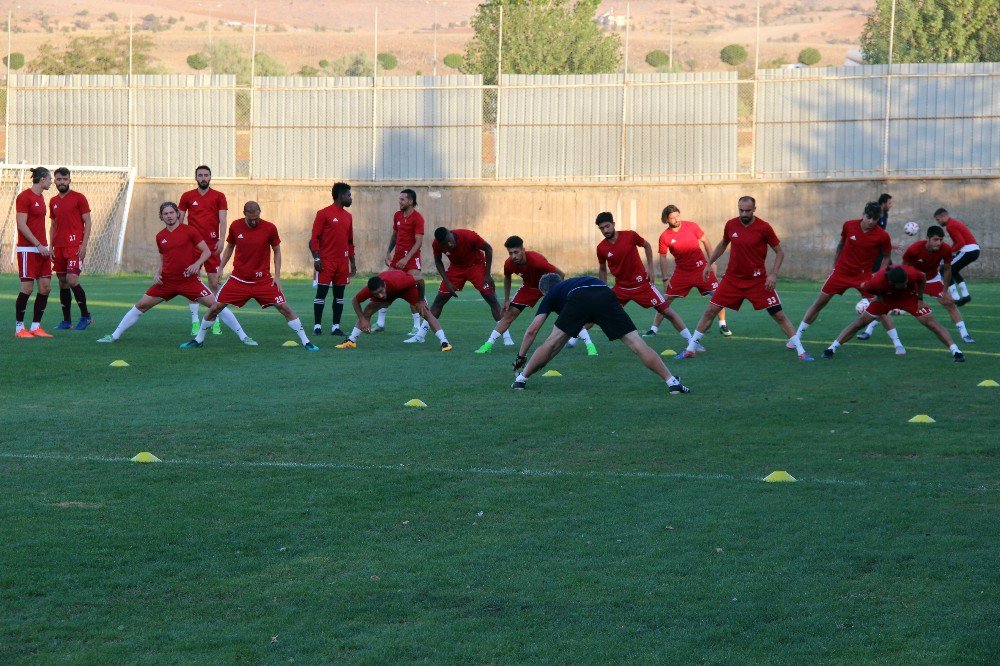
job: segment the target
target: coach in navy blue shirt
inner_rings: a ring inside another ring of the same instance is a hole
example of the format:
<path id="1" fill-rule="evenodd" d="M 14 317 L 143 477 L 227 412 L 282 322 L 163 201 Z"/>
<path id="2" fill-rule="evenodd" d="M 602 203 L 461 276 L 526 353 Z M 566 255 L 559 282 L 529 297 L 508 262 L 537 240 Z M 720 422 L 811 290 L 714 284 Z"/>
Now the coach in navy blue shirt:
<path id="1" fill-rule="evenodd" d="M 608 285 L 597 278 L 586 276 L 563 280 L 557 273 L 547 273 L 539 281 L 539 289 L 544 295 L 535 316 L 524 335 L 518 355 L 513 365 L 515 371 L 520 371 L 512 385 L 512 389 L 525 389 L 527 378 L 543 367 L 562 350 L 567 341 L 587 324 L 598 325 L 611 342 L 619 339 L 642 360 L 645 365 L 665 381 L 670 394 L 688 393 L 689 389 L 670 373 L 659 355 L 645 343 L 639 335 L 635 325 L 618 301 L 617 297 Z M 554 311 L 559 315 L 550 335 L 528 360 L 526 355 L 547 317 Z"/>

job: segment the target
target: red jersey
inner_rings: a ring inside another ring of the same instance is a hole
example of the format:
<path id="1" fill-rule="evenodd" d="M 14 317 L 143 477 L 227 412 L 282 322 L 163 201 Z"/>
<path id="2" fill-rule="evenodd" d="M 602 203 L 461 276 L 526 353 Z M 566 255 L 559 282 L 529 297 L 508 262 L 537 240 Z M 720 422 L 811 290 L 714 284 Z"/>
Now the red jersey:
<path id="1" fill-rule="evenodd" d="M 415 245 L 415 235 L 424 235 L 424 219 L 418 211 L 414 210 L 408 216 L 404 216 L 403 211 L 396 211 L 393 218 L 393 229 L 396 235 L 395 254 L 400 257 L 406 254 Z M 419 257 L 420 253 L 419 249 L 414 257 Z"/>
<path id="2" fill-rule="evenodd" d="M 415 278 L 404 271 L 400 270 L 389 270 L 379 274 L 386 286 L 386 295 L 385 302 L 391 302 L 403 292 L 416 285 Z M 358 293 L 355 297 L 359 303 L 372 298 L 372 293 L 366 285 Z"/>
<path id="3" fill-rule="evenodd" d="M 251 228 L 243 217 L 231 223 L 226 242 L 235 246 L 233 270 L 231 277 L 244 282 L 251 282 L 270 280 L 271 249 L 278 246 L 281 242 L 276 225 L 260 218 L 256 227 Z"/>
<path id="4" fill-rule="evenodd" d="M 919 291 L 925 283 L 924 273 L 919 269 L 906 265 L 901 265 L 907 275 L 907 284 L 902 288 L 897 288 L 890 282 L 887 276 L 888 268 L 879 270 L 872 278 L 861 285 L 863 291 L 871 292 L 885 299 L 890 300 L 917 296 Z"/>
<path id="5" fill-rule="evenodd" d="M 196 247 L 203 239 L 200 234 L 191 226 L 179 224 L 172 231 L 164 227 L 156 236 L 157 248 L 162 257 L 161 279 L 177 281 L 185 279 L 184 271 L 201 256 L 201 251 Z"/>
<path id="6" fill-rule="evenodd" d="M 704 237 L 704 232 L 696 223 L 688 221 L 682 221 L 679 228 L 675 230 L 668 226 L 659 237 L 659 255 L 673 254 L 677 271 L 685 272 L 702 270 L 707 262 L 700 240 Z"/>
<path id="7" fill-rule="evenodd" d="M 873 229 L 867 232 L 863 232 L 860 219 L 844 221 L 841 234 L 842 246 L 835 262 L 834 269 L 846 275 L 860 275 L 869 273 L 879 253 L 886 257 L 890 255 L 892 249 L 891 238 L 887 232 L 876 225 Z"/>
<path id="8" fill-rule="evenodd" d="M 16 213 L 25 213 L 27 217 L 27 226 L 38 242 L 43 245 L 47 243 L 45 224 L 45 218 L 46 212 L 45 201 L 42 195 L 36 194 L 29 188 L 20 193 L 16 198 Z M 33 243 L 26 238 L 18 228 L 17 247 L 34 247 Z"/>
<path id="9" fill-rule="evenodd" d="M 53 196 L 49 202 L 50 216 L 54 223 L 52 243 L 54 247 L 65 247 L 78 248 L 82 245 L 84 229 L 83 215 L 90 213 L 89 203 L 84 195 L 78 192 L 71 190 L 64 195 Z"/>
<path id="10" fill-rule="evenodd" d="M 317 251 L 322 260 L 341 260 L 355 256 L 355 251 L 353 239 L 353 217 L 347 210 L 336 204 L 331 205 L 318 211 L 313 223 L 311 239 L 309 245 L 310 249 Z"/>
<path id="11" fill-rule="evenodd" d="M 524 287 L 537 289 L 539 279 L 547 273 L 553 272 L 557 271 L 556 267 L 550 263 L 542 254 L 532 251 L 525 251 L 526 262 L 523 264 L 518 264 L 508 257 L 504 264 L 504 274 L 506 278 L 515 274 L 522 277 Z"/>
<path id="12" fill-rule="evenodd" d="M 722 237 L 730 242 L 730 257 L 726 272 L 726 277 L 742 279 L 754 279 L 766 277 L 765 261 L 768 247 L 775 248 L 780 242 L 773 229 L 766 221 L 756 217 L 750 225 L 744 226 L 738 217 L 726 222 Z"/>
<path id="13" fill-rule="evenodd" d="M 606 238 L 599 243 L 596 251 L 599 264 L 607 264 L 610 271 L 616 280 L 616 285 L 624 287 L 633 287 L 647 283 L 650 279 L 637 249 L 645 244 L 646 240 L 634 231 L 626 230 L 617 232 L 617 240 L 613 243 Z"/>
<path id="14" fill-rule="evenodd" d="M 941 264 L 950 264 L 953 256 L 952 247 L 942 241 L 940 248 L 934 252 L 928 251 L 926 239 L 914 243 L 907 248 L 903 256 L 903 263 L 917 268 L 922 271 L 928 280 L 936 277 L 939 273 Z"/>
<path id="15" fill-rule="evenodd" d="M 456 246 L 452 249 L 440 243 L 435 239 L 432 243 L 432 248 L 435 259 L 439 259 L 444 255 L 448 256 L 450 261 L 450 267 L 461 268 L 469 268 L 485 263 L 486 259 L 485 254 L 481 249 L 485 242 L 483 238 L 475 231 L 463 229 L 455 229 L 451 231 L 455 235 Z"/>
<path id="16" fill-rule="evenodd" d="M 187 223 L 197 229 L 210 248 L 214 252 L 215 246 L 219 239 L 219 212 L 228 210 L 227 200 L 224 194 L 217 190 L 211 189 L 207 190 L 203 196 L 197 188 L 184 193 L 181 197 L 178 206 L 181 211 L 187 211 Z"/>
<path id="17" fill-rule="evenodd" d="M 957 219 L 949 217 L 945 225 L 947 231 L 952 240 L 952 246 L 958 250 L 967 245 L 978 245 L 977 240 L 966 225 L 961 221 Z"/>

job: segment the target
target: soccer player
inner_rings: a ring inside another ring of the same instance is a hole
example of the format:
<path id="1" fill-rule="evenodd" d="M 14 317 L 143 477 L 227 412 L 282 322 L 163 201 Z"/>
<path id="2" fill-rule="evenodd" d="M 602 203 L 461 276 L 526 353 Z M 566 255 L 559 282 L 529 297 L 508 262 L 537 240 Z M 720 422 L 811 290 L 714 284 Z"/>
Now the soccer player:
<path id="1" fill-rule="evenodd" d="M 861 284 L 870 280 L 872 275 L 870 267 L 877 257 L 883 257 L 879 270 L 889 264 L 892 247 L 890 235 L 878 226 L 878 219 L 882 209 L 877 202 L 870 202 L 865 205 L 862 218 L 850 220 L 843 223 L 840 240 L 835 251 L 833 268 L 815 300 L 806 312 L 796 332 L 800 340 L 805 332 L 835 295 L 842 295 L 849 289 L 858 290 L 862 298 L 869 298 L 870 294 L 861 291 Z M 898 354 L 906 354 L 894 326 L 887 324 L 886 330 Z"/>
<path id="2" fill-rule="evenodd" d="M 702 273 L 712 249 L 706 236 L 700 227 L 694 222 L 680 220 L 680 209 L 672 204 L 663 208 L 660 221 L 668 227 L 659 236 L 658 250 L 665 295 L 665 302 L 668 307 L 677 298 L 685 298 L 691 289 L 697 289 L 701 295 L 711 295 L 718 286 L 716 267 L 712 264 L 707 280 Z M 718 315 L 720 333 L 727 337 L 733 335 L 727 325 L 724 307 Z M 651 337 L 657 334 L 664 317 L 657 311 L 653 324 L 643 337 Z M 682 322 L 680 326 L 671 321 L 685 340 L 691 336 Z M 668 280 L 668 255 L 673 255 L 675 268 Z"/>
<path id="3" fill-rule="evenodd" d="M 577 277 L 566 280 L 558 273 L 548 273 L 540 278 L 538 288 L 544 295 L 534 318 L 525 333 L 513 366 L 515 372 L 519 372 L 512 385 L 512 389 L 523 390 L 529 377 L 542 368 L 557 355 L 571 336 L 588 324 L 595 324 L 600 327 L 610 341 L 619 340 L 642 360 L 643 364 L 664 380 L 670 395 L 688 393 L 689 389 L 670 373 L 657 353 L 646 344 L 638 333 L 635 325 L 620 303 L 621 298 L 602 281 L 590 276 Z M 558 317 L 549 336 L 528 360 L 526 355 L 549 314 L 554 311 Z"/>
<path id="4" fill-rule="evenodd" d="M 823 353 L 823 359 L 833 359 L 837 349 L 852 337 L 854 333 L 876 317 L 895 309 L 907 312 L 915 317 L 922 324 L 933 332 L 951 350 L 954 362 L 964 362 L 964 355 L 954 343 L 950 335 L 935 319 L 923 301 L 925 277 L 921 270 L 908 265 L 895 265 L 881 270 L 862 286 L 866 292 L 875 293 L 876 297 L 859 316 L 844 329 L 833 343 Z"/>
<path id="5" fill-rule="evenodd" d="M 220 271 L 224 269 L 235 252 L 233 270 L 204 319 L 195 338 L 181 345 L 182 349 L 202 347 L 207 331 L 212 327 L 217 316 L 229 305 L 241 308 L 252 298 L 264 309 L 272 306 L 285 317 L 289 327 L 297 334 L 303 346 L 310 351 L 318 351 L 318 347 L 307 338 L 301 321 L 287 303 L 280 286 L 281 261 L 280 238 L 276 226 L 268 221 L 261 219 L 261 209 L 256 201 L 247 201 L 243 209 L 244 217 L 235 221 L 230 225 L 225 248 L 220 261 Z M 247 336 L 242 342 L 249 346 L 257 346 L 256 342 Z M 271 257 L 272 251 L 274 256 L 274 275 L 270 271 Z"/>
<path id="6" fill-rule="evenodd" d="M 60 330 L 84 330 L 94 322 L 87 306 L 85 291 L 80 283 L 80 278 L 91 232 L 91 213 L 87 199 L 83 194 L 71 189 L 71 171 L 64 166 L 54 170 L 54 180 L 59 194 L 49 200 L 51 223 L 50 227 L 53 267 L 58 280 L 63 321 L 56 328 Z M 74 296 L 82 316 L 74 328 L 71 319 L 71 305 Z"/>
<path id="7" fill-rule="evenodd" d="M 199 232 L 212 254 L 204 264 L 211 292 L 216 295 L 220 288 L 219 264 L 220 254 L 223 248 L 228 208 L 227 200 L 223 193 L 210 187 L 212 174 L 209 166 L 201 165 L 196 168 L 195 175 L 197 187 L 182 194 L 179 203 L 182 224 L 185 220 Z M 196 335 L 199 328 L 198 303 L 194 301 L 189 304 L 192 324 L 192 335 Z M 221 334 L 221 329 L 217 321 L 212 330 L 213 334 Z"/>
<path id="8" fill-rule="evenodd" d="M 722 239 L 711 254 L 702 275 L 707 281 L 713 265 L 731 244 L 732 249 L 727 270 L 689 341 L 686 349 L 677 358 L 694 358 L 700 340 L 722 308 L 739 310 L 744 300 L 749 300 L 755 310 L 766 309 L 788 338 L 803 362 L 815 360 L 804 349 L 790 321 L 783 311 L 779 296 L 774 287 L 784 256 L 778 237 L 768 223 L 755 215 L 756 203 L 752 196 L 743 196 L 738 201 L 738 217 L 728 220 L 725 225 Z M 774 251 L 775 257 L 770 273 L 766 271 L 765 262 L 768 246 Z"/>
<path id="9" fill-rule="evenodd" d="M 390 270 L 402 270 L 414 277 L 420 298 L 424 300 L 425 286 L 422 274 L 421 253 L 425 222 L 423 216 L 415 209 L 417 205 L 417 195 L 413 189 L 403 189 L 399 196 L 399 210 L 394 214 L 392 232 L 385 261 Z M 386 309 L 384 308 L 378 312 L 378 317 L 373 332 L 384 331 Z M 413 312 L 413 327 L 408 335 L 412 337 L 420 333 L 420 314 Z"/>
<path id="10" fill-rule="evenodd" d="M 517 236 L 510 236 L 504 244 L 509 256 L 504 265 L 504 299 L 501 317 L 487 341 L 474 352 L 480 354 L 490 353 L 495 342 L 503 336 L 507 346 L 508 330 L 524 309 L 532 307 L 542 298 L 543 294 L 538 288 L 538 282 L 542 275 L 553 272 L 565 278 L 564 273 L 552 264 L 540 253 L 525 250 L 523 240 Z M 579 337 L 584 339 L 588 355 L 596 356 L 598 353 L 586 329 L 581 329 Z M 511 300 L 510 293 L 512 278 L 515 274 L 522 277 L 522 285 Z"/>
<path id="11" fill-rule="evenodd" d="M 947 311 L 964 342 L 969 343 L 976 342 L 969 334 L 960 312 L 944 287 L 951 277 L 952 265 L 952 249 L 944 240 L 944 229 L 936 225 L 928 227 L 926 240 L 916 241 L 903 254 L 903 263 L 923 271 L 926 279 L 924 293 L 936 298 Z"/>
<path id="12" fill-rule="evenodd" d="M 980 248 L 975 237 L 966 225 L 960 220 L 951 217 L 946 209 L 940 207 L 934 214 L 935 220 L 946 229 L 952 241 L 951 245 L 954 253 L 951 265 L 951 281 L 949 287 L 949 293 L 957 306 L 962 306 L 971 301 L 971 297 L 965 280 L 960 272 L 967 266 L 978 259 L 980 255 Z"/>
<path id="13" fill-rule="evenodd" d="M 385 309 L 395 300 L 401 298 L 410 304 L 412 313 L 423 317 L 440 342 L 440 350 L 444 352 L 453 350 L 437 319 L 430 311 L 426 303 L 419 293 L 416 280 L 413 276 L 401 270 L 389 270 L 369 279 L 366 287 L 362 288 L 352 299 L 352 305 L 357 317 L 357 323 L 346 341 L 336 346 L 340 349 L 355 349 L 359 334 L 373 332 L 369 316 L 380 309 Z M 370 299 L 370 303 L 362 309 L 361 304 Z"/>
<path id="14" fill-rule="evenodd" d="M 153 277 L 153 284 L 144 295 L 125 315 L 114 332 L 99 339 L 99 343 L 112 343 L 118 341 L 126 330 L 133 326 L 146 311 L 177 296 L 181 296 L 211 308 L 216 302 L 212 292 L 198 279 L 201 268 L 211 255 L 211 250 L 201 235 L 193 226 L 180 224 L 181 213 L 177 204 L 170 202 L 160 204 L 159 215 L 165 226 L 156 236 L 156 245 L 160 255 L 160 265 Z M 255 344 L 242 329 L 235 316 L 227 310 L 220 312 L 219 318 L 247 344 Z"/>
<path id="15" fill-rule="evenodd" d="M 316 212 L 309 247 L 313 257 L 317 286 L 314 302 L 314 335 L 322 335 L 322 317 L 328 291 L 332 286 L 334 294 L 333 317 L 330 335 L 343 336 L 340 325 L 344 304 L 345 287 L 356 273 L 355 251 L 353 237 L 353 217 L 347 210 L 352 204 L 351 186 L 340 181 L 332 187 L 333 204 Z"/>
<path id="16" fill-rule="evenodd" d="M 880 213 L 877 222 L 879 228 L 887 231 L 889 213 L 893 205 L 894 201 L 891 195 L 887 193 L 882 193 L 879 197 L 877 201 L 880 208 Z M 883 267 L 883 261 L 884 257 L 881 250 L 872 265 L 872 273 L 876 272 Z"/>
<path id="17" fill-rule="evenodd" d="M 491 272 L 493 254 L 492 247 L 475 231 L 464 229 L 449 230 L 445 227 L 440 227 L 435 230 L 432 248 L 436 267 L 442 279 L 438 293 L 430 309 L 435 318 L 440 318 L 444 305 L 470 282 L 490 307 L 494 321 L 499 321 L 501 314 L 501 308 L 496 296 L 495 284 Z M 514 345 L 508 330 L 505 334 L 505 344 Z M 446 270 L 443 261 L 444 256 L 448 257 L 449 265 Z M 415 336 L 406 340 L 407 343 L 418 341 Z M 427 326 L 425 321 L 420 327 L 425 330 Z"/>
<path id="18" fill-rule="evenodd" d="M 42 193 L 52 185 L 52 174 L 44 167 L 37 167 L 31 170 L 32 185 L 17 195 L 15 202 L 17 235 L 16 249 L 20 282 L 20 288 L 15 304 L 16 319 L 15 338 L 52 338 L 41 326 L 41 321 L 50 291 L 51 277 L 51 251 L 47 244 L 45 229 L 46 204 Z M 36 280 L 38 284 L 30 330 L 24 327 L 25 312 Z"/>

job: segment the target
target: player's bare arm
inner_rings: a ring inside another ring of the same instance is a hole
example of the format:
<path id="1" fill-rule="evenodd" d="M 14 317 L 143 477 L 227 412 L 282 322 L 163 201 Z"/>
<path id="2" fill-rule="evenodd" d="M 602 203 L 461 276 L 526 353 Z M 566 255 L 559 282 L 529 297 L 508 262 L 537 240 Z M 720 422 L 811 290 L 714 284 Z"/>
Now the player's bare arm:
<path id="1" fill-rule="evenodd" d="M 835 267 L 838 258 L 843 248 L 844 243 L 843 238 L 841 238 L 835 250 L 833 261 L 833 266 Z"/>
<path id="2" fill-rule="evenodd" d="M 648 276 L 650 281 L 655 281 L 655 271 L 653 259 L 653 254 L 651 244 L 645 240 L 643 245 L 646 256 L 646 265 Z"/>
<path id="3" fill-rule="evenodd" d="M 225 248 L 221 256 L 220 261 L 219 271 L 220 275 L 224 272 L 225 268 L 229 261 L 235 249 L 235 245 L 231 243 L 226 243 Z"/>
<path id="4" fill-rule="evenodd" d="M 185 270 L 185 275 L 198 275 L 204 262 L 208 260 L 212 253 L 205 241 L 199 241 L 196 247 L 201 253 L 200 257 Z"/>
<path id="5" fill-rule="evenodd" d="M 393 229 L 389 242 L 385 260 L 385 265 L 391 268 L 392 266 L 391 260 L 393 255 L 397 239 L 397 235 L 395 229 Z"/>
<path id="6" fill-rule="evenodd" d="M 218 241 L 216 245 L 215 252 L 222 252 L 226 232 L 227 210 L 220 210 L 218 213 L 219 220 Z"/>
<path id="7" fill-rule="evenodd" d="M 38 240 L 31 232 L 27 225 L 27 213 L 18 212 L 16 215 L 16 222 L 18 230 L 22 233 L 43 256 L 50 256 L 51 252 L 49 248 L 38 241 Z"/>
<path id="8" fill-rule="evenodd" d="M 712 249 L 706 235 L 703 234 L 699 239 L 699 241 L 702 245 L 703 251 L 706 257 L 710 257 Z M 712 272 L 717 272 L 715 263 L 709 260 L 707 263 Z"/>
<path id="9" fill-rule="evenodd" d="M 669 270 L 670 261 L 668 254 L 662 254 L 659 258 L 660 270 L 663 284 L 666 289 L 669 281 L 667 276 L 671 274 Z M 655 280 L 654 275 L 650 278 Z"/>
<path id="10" fill-rule="evenodd" d="M 504 280 L 504 293 L 503 310 L 505 311 L 509 308 L 510 304 L 510 292 L 512 284 L 512 279 L 511 275 L 505 275 Z"/>
<path id="11" fill-rule="evenodd" d="M 357 295 L 352 300 L 352 305 L 357 317 L 357 328 L 365 333 L 371 333 L 371 327 L 370 320 L 362 309 Z"/>
<path id="12" fill-rule="evenodd" d="M 313 258 L 314 266 L 315 271 L 322 272 L 322 262 L 317 248 L 314 249 L 312 239 L 309 240 L 308 246 L 311 254 Z M 353 256 L 352 259 L 352 269 L 353 267 Z"/>
<path id="13" fill-rule="evenodd" d="M 494 291 L 496 290 L 495 283 L 492 274 L 492 269 L 493 251 L 492 247 L 489 243 L 484 241 L 480 249 L 484 252 L 486 263 L 486 274 L 485 283 Z"/>
<path id="14" fill-rule="evenodd" d="M 780 243 L 773 248 L 775 255 L 774 262 L 770 271 L 765 280 L 765 287 L 769 292 L 774 290 L 778 273 L 783 262 L 784 253 Z"/>
<path id="15" fill-rule="evenodd" d="M 518 359 L 526 359 L 526 356 L 546 319 L 548 315 L 546 312 L 535 316 L 524 334 L 518 353 Z M 515 370 L 520 368 L 515 367 Z"/>
<path id="16" fill-rule="evenodd" d="M 55 233 L 56 223 L 54 217 L 50 222 L 48 233 L 48 238 L 50 239 L 50 243 L 53 243 L 55 238 Z M 50 250 L 54 250 L 51 244 L 50 246 Z"/>
<path id="17" fill-rule="evenodd" d="M 707 281 L 711 268 L 724 253 L 729 245 L 729 240 L 723 237 L 719 244 L 714 249 L 708 259 L 707 264 L 703 272 L 703 279 Z"/>
<path id="18" fill-rule="evenodd" d="M 406 254 L 397 262 L 395 267 L 401 270 L 404 270 L 409 261 L 419 252 L 422 246 L 423 234 L 414 234 L 414 244 Z"/>
<path id="19" fill-rule="evenodd" d="M 88 243 L 91 236 L 92 226 L 92 222 L 91 213 L 88 212 L 81 215 L 84 225 L 82 241 L 78 252 L 78 256 L 81 263 L 86 258 Z"/>
<path id="20" fill-rule="evenodd" d="M 439 256 L 435 256 L 435 266 L 442 279 L 442 284 L 449 294 L 453 297 L 457 297 L 458 295 L 452 284 L 448 279 L 446 273 L 446 269 L 443 263 L 443 258 Z"/>
<path id="21" fill-rule="evenodd" d="M 350 267 L 349 272 L 349 276 L 352 277 L 356 275 L 357 273 L 356 260 L 354 256 L 349 256 L 349 265 Z"/>
<path id="22" fill-rule="evenodd" d="M 599 279 L 606 283 L 607 281 L 607 266 L 605 258 L 599 258 Z"/>
<path id="23" fill-rule="evenodd" d="M 161 254 L 160 259 L 160 264 L 154 273 L 153 278 L 153 282 L 158 285 L 162 283 L 162 273 L 163 261 L 163 257 Z"/>
<path id="24" fill-rule="evenodd" d="M 273 280 L 272 284 L 280 290 L 281 288 L 280 282 L 282 258 L 280 245 L 272 246 L 274 267 Z"/>

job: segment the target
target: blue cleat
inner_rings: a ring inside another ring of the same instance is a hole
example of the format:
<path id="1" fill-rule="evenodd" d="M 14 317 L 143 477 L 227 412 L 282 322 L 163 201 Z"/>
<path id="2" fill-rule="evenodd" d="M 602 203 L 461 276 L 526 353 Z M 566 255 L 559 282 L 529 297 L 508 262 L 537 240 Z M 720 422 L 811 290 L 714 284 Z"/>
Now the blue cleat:
<path id="1" fill-rule="evenodd" d="M 807 352 L 799 355 L 799 360 L 805 362 L 810 362 L 816 360 Z"/>
<path id="2" fill-rule="evenodd" d="M 72 330 L 73 326 L 72 322 L 68 321 L 61 321 L 55 328 L 55 330 Z"/>
<path id="3" fill-rule="evenodd" d="M 87 329 L 94 322 L 93 315 L 85 317 L 81 316 L 78 322 L 73 328 L 73 330 L 80 331 Z"/>
<path id="4" fill-rule="evenodd" d="M 184 349 L 199 348 L 203 347 L 203 342 L 200 342 L 195 339 L 189 341 L 180 345 L 180 348 Z"/>
<path id="5" fill-rule="evenodd" d="M 305 343 L 304 348 L 309 351 L 319 351 L 319 347 L 310 341 L 310 342 Z"/>

